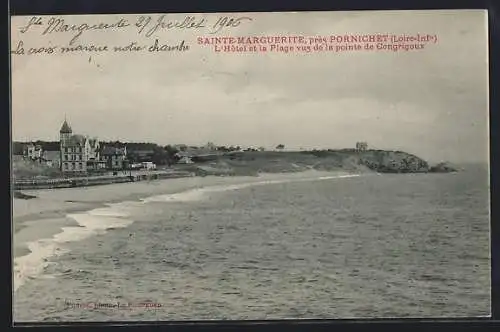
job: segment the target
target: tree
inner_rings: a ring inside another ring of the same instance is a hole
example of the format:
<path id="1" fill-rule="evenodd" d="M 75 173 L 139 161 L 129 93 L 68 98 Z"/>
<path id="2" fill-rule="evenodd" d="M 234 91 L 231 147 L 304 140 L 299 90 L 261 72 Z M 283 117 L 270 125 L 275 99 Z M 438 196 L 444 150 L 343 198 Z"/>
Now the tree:
<path id="1" fill-rule="evenodd" d="M 280 144 L 276 146 L 276 150 L 282 150 L 286 147 L 282 144 Z"/>
<path id="2" fill-rule="evenodd" d="M 171 145 L 166 145 L 164 148 L 165 150 L 168 154 L 173 156 L 174 155 L 178 153 L 179 151 L 180 150 L 175 147 Z"/>
<path id="3" fill-rule="evenodd" d="M 58 151 L 60 148 L 60 142 L 58 141 L 44 141 L 38 140 L 34 142 L 35 145 L 39 145 L 41 146 L 43 151 Z"/>
<path id="4" fill-rule="evenodd" d="M 152 162 L 156 164 L 157 165 L 163 165 L 168 164 L 168 160 L 169 158 L 166 150 L 161 147 L 157 146 L 153 148 Z"/>
<path id="5" fill-rule="evenodd" d="M 170 166 L 174 163 L 176 163 L 179 159 L 177 153 L 180 151 L 175 147 L 170 145 L 166 145 L 164 149 L 166 153 L 166 157 L 167 165 Z"/>
<path id="6" fill-rule="evenodd" d="M 13 142 L 12 147 L 12 154 L 15 155 L 23 155 L 24 151 L 24 148 L 25 144 L 18 142 Z"/>

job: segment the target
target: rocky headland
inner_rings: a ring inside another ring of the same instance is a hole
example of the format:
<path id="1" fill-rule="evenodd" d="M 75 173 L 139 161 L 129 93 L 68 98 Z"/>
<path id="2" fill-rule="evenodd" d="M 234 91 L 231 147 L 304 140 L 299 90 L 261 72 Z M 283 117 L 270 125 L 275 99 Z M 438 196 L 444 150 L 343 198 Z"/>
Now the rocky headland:
<path id="1" fill-rule="evenodd" d="M 345 149 L 341 150 L 284 151 L 242 151 L 216 155 L 198 156 L 192 158 L 194 164 L 184 166 L 201 175 L 255 175 L 264 173 L 298 172 L 308 170 L 329 171 L 342 170 L 360 173 L 368 172 L 389 173 L 433 173 L 454 172 L 458 170 L 447 163 L 441 163 L 433 166 L 423 159 L 409 153 L 400 151 L 376 150 L 359 151 L 352 149 Z"/>

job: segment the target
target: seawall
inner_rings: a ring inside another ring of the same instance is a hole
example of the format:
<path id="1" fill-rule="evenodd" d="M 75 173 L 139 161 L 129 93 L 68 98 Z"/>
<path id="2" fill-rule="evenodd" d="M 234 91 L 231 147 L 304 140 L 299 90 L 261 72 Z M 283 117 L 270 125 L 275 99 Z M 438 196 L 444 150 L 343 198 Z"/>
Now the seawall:
<path id="1" fill-rule="evenodd" d="M 153 180 L 186 177 L 194 176 L 194 174 L 190 172 L 177 171 L 175 172 L 159 172 L 139 174 L 127 175 L 103 176 L 93 176 L 72 178 L 25 180 L 13 180 L 13 190 L 26 190 L 49 189 L 64 188 L 93 186 L 120 183 L 144 181 Z"/>

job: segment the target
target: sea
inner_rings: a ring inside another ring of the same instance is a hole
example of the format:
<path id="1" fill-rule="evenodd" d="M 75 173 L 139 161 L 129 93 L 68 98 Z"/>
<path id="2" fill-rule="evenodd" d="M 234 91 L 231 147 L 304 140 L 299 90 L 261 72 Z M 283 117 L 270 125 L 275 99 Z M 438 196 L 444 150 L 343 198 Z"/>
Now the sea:
<path id="1" fill-rule="evenodd" d="M 316 178 L 266 181 L 210 186 L 116 203 L 88 211 L 72 212 L 66 216 L 81 225 L 55 236 L 52 243 L 58 243 L 58 254 L 46 258 L 46 264 L 37 276 L 32 276 L 16 289 L 13 299 L 14 322 L 222 320 L 385 318 L 429 318 L 490 316 L 490 235 L 488 170 L 486 166 L 468 165 L 462 172 L 441 174 L 379 174 L 344 176 L 322 176 Z"/>

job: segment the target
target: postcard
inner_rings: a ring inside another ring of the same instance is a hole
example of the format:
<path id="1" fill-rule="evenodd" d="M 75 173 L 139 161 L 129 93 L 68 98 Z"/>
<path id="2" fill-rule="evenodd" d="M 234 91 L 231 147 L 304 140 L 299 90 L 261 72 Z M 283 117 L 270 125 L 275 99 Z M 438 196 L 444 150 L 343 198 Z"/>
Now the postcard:
<path id="1" fill-rule="evenodd" d="M 489 175 L 488 34 L 486 10 L 437 10 L 433 11 L 369 11 L 74 15 L 12 16 L 11 21 L 13 260 L 13 316 L 15 322 L 149 321 L 489 317 L 491 312 Z"/>

